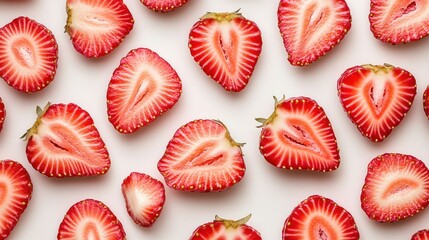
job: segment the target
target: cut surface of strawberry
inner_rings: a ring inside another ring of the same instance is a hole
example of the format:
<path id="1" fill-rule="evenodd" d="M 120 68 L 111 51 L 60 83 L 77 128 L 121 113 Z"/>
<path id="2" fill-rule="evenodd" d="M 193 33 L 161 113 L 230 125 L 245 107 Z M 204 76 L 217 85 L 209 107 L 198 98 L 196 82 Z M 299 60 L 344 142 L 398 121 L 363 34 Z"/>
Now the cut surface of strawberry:
<path id="1" fill-rule="evenodd" d="M 429 229 L 424 229 L 419 231 L 412 235 L 411 240 L 429 240 Z"/>
<path id="2" fill-rule="evenodd" d="M 0 99 L 0 132 L 1 132 L 3 128 L 3 124 L 5 120 L 6 115 L 6 111 L 5 106 L 1 98 Z"/>
<path id="3" fill-rule="evenodd" d="M 43 109 L 37 107 L 37 113 L 38 117 L 34 124 L 23 137 L 28 141 L 26 149 L 27 158 L 34 168 L 46 176 L 59 178 L 64 177 L 83 176 L 102 175 L 106 173 L 110 167 L 110 160 L 109 155 L 104 143 L 99 134 L 89 113 L 84 110 L 77 105 L 72 103 L 68 104 L 49 104 Z"/>
<path id="4" fill-rule="evenodd" d="M 211 240 L 215 239 L 230 240 L 262 240 L 261 235 L 257 230 L 250 226 L 245 223 L 250 219 L 251 215 L 249 215 L 243 219 L 237 220 L 227 220 L 216 216 L 214 221 L 206 223 L 198 227 L 193 233 L 189 240 Z"/>
<path id="5" fill-rule="evenodd" d="M 110 209 L 100 201 L 92 199 L 85 199 L 74 204 L 67 212 L 59 227 L 57 238 L 59 240 L 89 239 L 118 240 L 125 240 L 126 234 L 121 223 Z"/>
<path id="6" fill-rule="evenodd" d="M 429 85 L 428 85 L 425 90 L 423 96 L 423 106 L 426 117 L 429 119 Z"/>
<path id="7" fill-rule="evenodd" d="M 208 13 L 201 17 L 199 21 L 194 24 L 189 34 L 189 46 L 190 52 L 194 59 L 206 74 L 222 86 L 227 91 L 239 92 L 246 87 L 253 72 L 262 49 L 262 40 L 261 33 L 256 23 L 245 18 L 238 11 L 231 13 Z"/>
<path id="8" fill-rule="evenodd" d="M 405 70 L 388 64 L 382 65 L 374 65 L 369 64 L 365 65 L 352 67 L 346 70 L 339 79 L 337 86 L 339 99 L 346 113 L 353 123 L 355 123 L 362 135 L 374 142 L 381 142 L 391 133 L 394 128 L 398 126 L 409 110 L 416 94 L 416 81 L 413 75 Z"/>
<path id="9" fill-rule="evenodd" d="M 36 92 L 41 90 L 48 86 L 53 79 L 56 73 L 58 56 L 58 45 L 52 32 L 43 25 L 30 18 L 20 16 L 0 29 L 0 76 L 5 80 L 7 84 L 19 91 L 24 92 Z"/>
<path id="10" fill-rule="evenodd" d="M 367 173 L 361 194 L 361 206 L 363 210 L 369 218 L 379 222 L 392 222 L 410 217 L 426 208 L 429 203 L 429 171 L 423 162 L 410 155 L 394 153 L 386 153 L 376 157 L 369 163 Z"/>
<path id="11" fill-rule="evenodd" d="M 297 66 L 307 66 L 323 56 L 342 40 L 351 27 L 351 17 L 349 8 L 345 0 L 281 0 L 278 7 L 278 25 L 282 39 L 288 55 L 288 59 L 291 64 Z"/>
<path id="12" fill-rule="evenodd" d="M 241 145 L 233 140 L 224 124 L 216 120 L 195 120 L 186 124 L 178 129 L 168 144 L 165 153 L 158 163 L 158 169 L 165 179 L 166 184 L 173 189 L 187 191 L 208 192 L 224 190 L 231 187 L 243 178 L 245 171 L 245 165 L 241 149 Z"/>
<path id="13" fill-rule="evenodd" d="M 160 12 L 167 12 L 172 11 L 180 7 L 189 1 L 187 0 L 140 0 L 142 4 L 153 11 Z"/>
<path id="14" fill-rule="evenodd" d="M 29 175 L 25 168 L 18 162 L 10 160 L 0 160 L 0 239 L 6 239 L 17 224 L 21 215 L 27 207 L 32 195 L 33 186 Z"/>
<path id="15" fill-rule="evenodd" d="M 339 149 L 337 145 L 336 138 L 328 118 L 322 107 L 319 106 L 316 101 L 307 97 L 293 97 L 295 98 L 283 99 L 279 101 L 275 98 L 275 107 L 274 111 L 268 119 L 255 119 L 261 123 L 262 130 L 260 136 L 260 152 L 268 162 L 277 167 L 285 169 L 296 170 L 304 170 L 331 171 L 337 169 L 340 163 Z"/>
<path id="16" fill-rule="evenodd" d="M 134 24 L 134 19 L 129 10 L 122 0 L 67 0 L 66 6 L 67 14 L 67 23 L 64 30 L 69 34 L 73 45 L 76 51 L 89 58 L 94 58 L 103 56 L 110 53 L 119 45 L 132 29 Z"/>
<path id="17" fill-rule="evenodd" d="M 360 235 L 353 217 L 347 210 L 340 206 L 332 200 L 318 195 L 313 195 L 303 201 L 294 209 L 285 222 L 282 234 L 282 240 L 304 240 L 327 239 L 356 240 L 359 239 Z"/>
<path id="18" fill-rule="evenodd" d="M 371 0 L 369 17 L 370 27 L 374 37 L 384 42 L 393 44 L 406 43 L 419 40 L 427 36 L 429 29 L 429 1 L 413 0 Z"/>
<path id="19" fill-rule="evenodd" d="M 141 173 L 133 172 L 122 182 L 122 193 L 125 199 L 127 210 L 129 214 L 135 223 L 143 227 L 151 227 L 157 219 L 161 213 L 165 202 L 165 193 L 164 184 L 148 175 Z"/>
<path id="20" fill-rule="evenodd" d="M 139 48 L 130 51 L 120 62 L 119 67 L 115 69 L 107 90 L 107 108 L 109 120 L 118 132 L 123 133 L 131 133 L 150 123 L 165 112 L 173 107 L 181 96 L 182 88 L 181 80 L 176 72 L 171 65 L 156 53 L 146 48 Z"/>

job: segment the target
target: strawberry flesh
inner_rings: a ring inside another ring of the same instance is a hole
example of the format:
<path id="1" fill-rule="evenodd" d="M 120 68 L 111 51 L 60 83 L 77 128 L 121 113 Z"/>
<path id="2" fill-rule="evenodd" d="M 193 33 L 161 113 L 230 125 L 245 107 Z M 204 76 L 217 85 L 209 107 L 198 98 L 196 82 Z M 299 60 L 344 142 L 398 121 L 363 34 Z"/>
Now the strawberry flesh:
<path id="1" fill-rule="evenodd" d="M 361 207 L 369 218 L 379 222 L 391 222 L 410 217 L 426 208 L 429 203 L 429 171 L 423 162 L 409 155 L 390 153 L 386 153 L 375 158 L 369 163 L 367 173 L 361 195 Z"/>
<path id="2" fill-rule="evenodd" d="M 3 125 L 6 115 L 6 111 L 5 106 L 1 98 L 0 99 L 0 132 L 2 131 Z"/>
<path id="3" fill-rule="evenodd" d="M 411 240 L 429 240 L 429 229 L 424 229 L 419 231 L 412 235 Z"/>
<path id="4" fill-rule="evenodd" d="M 160 12 L 169 12 L 174 10 L 180 7 L 186 3 L 187 3 L 188 0 L 140 0 L 142 4 L 153 11 Z"/>
<path id="5" fill-rule="evenodd" d="M 423 96 L 423 106 L 426 117 L 429 119 L 429 85 L 428 85 L 425 90 Z"/>

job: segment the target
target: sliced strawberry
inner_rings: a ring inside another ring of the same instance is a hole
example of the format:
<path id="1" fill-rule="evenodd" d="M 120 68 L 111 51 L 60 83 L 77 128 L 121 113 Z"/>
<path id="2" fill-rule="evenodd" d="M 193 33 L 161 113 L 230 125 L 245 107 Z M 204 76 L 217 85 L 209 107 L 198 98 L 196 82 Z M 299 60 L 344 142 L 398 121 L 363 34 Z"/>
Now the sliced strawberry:
<path id="1" fill-rule="evenodd" d="M 392 222 L 410 217 L 424 209 L 429 203 L 429 170 L 423 162 L 409 155 L 390 153 L 386 153 L 375 158 L 369 163 L 368 170 L 362 190 L 361 197 L 361 207 L 370 219 L 380 222 Z"/>
<path id="2" fill-rule="evenodd" d="M 278 17 L 278 24 L 285 48 L 288 53 L 288 59 L 291 64 L 297 66 L 305 66 L 310 64 L 323 56 L 336 45 L 339 44 L 351 27 L 351 17 L 349 8 L 345 0 L 280 0 L 277 13 Z"/>
<path id="3" fill-rule="evenodd" d="M 188 123 L 177 130 L 167 147 L 164 155 L 158 163 L 158 168 L 160 172 L 164 177 L 167 185 L 172 188 L 179 190 L 188 191 L 206 192 L 226 190 L 241 180 L 245 172 L 245 165 L 241 149 L 241 145 L 232 139 L 228 130 L 221 122 L 214 120 L 195 120 Z"/>
<path id="4" fill-rule="evenodd" d="M 110 209 L 100 201 L 92 199 L 87 199 L 75 203 L 67 212 L 59 227 L 57 238 L 59 240 L 86 239 L 120 240 L 125 239 L 126 234 L 121 223 Z"/>
<path id="5" fill-rule="evenodd" d="M 369 18 L 370 24 L 370 28 L 374 35 L 374 37 L 384 42 L 390 43 L 392 44 L 405 43 L 418 40 L 428 35 L 429 17 L 429 2 L 425 1 L 407 0 L 371 0 Z"/>
<path id="6" fill-rule="evenodd" d="M 261 33 L 257 25 L 244 17 L 238 11 L 231 13 L 208 13 L 201 17 L 199 21 L 194 24 L 189 34 L 189 46 L 190 52 L 194 59 L 206 74 L 221 85 L 225 90 L 230 91 L 238 92 L 245 88 L 248 83 L 257 62 L 262 49 L 262 40 Z"/>
<path id="7" fill-rule="evenodd" d="M 48 104 L 43 110 L 38 107 L 37 110 L 38 118 L 34 124 L 23 137 L 28 140 L 26 152 L 29 161 L 36 170 L 49 177 L 65 177 L 82 176 L 101 175 L 106 173 L 110 167 L 110 158 L 104 143 L 99 134 L 89 113 L 84 110 L 75 104 L 72 103 L 68 104 Z"/>
<path id="8" fill-rule="evenodd" d="M 133 172 L 122 182 L 122 192 L 126 202 L 127 210 L 129 214 L 135 223 L 143 227 L 151 227 L 160 215 L 164 205 L 165 199 L 165 192 L 164 185 L 159 181 L 145 174 Z"/>
<path id="9" fill-rule="evenodd" d="M 275 107 L 274 111 L 268 119 L 255 119 L 262 123 L 262 129 L 260 137 L 260 152 L 268 162 L 277 167 L 292 170 L 296 169 L 303 170 L 330 171 L 337 169 L 340 163 L 339 151 L 334 133 L 329 120 L 324 111 L 314 100 L 306 97 L 295 97 L 297 98 L 283 99 L 278 102 L 275 97 Z"/>
<path id="10" fill-rule="evenodd" d="M 33 186 L 29 175 L 25 168 L 20 163 L 10 160 L 0 160 L 0 239 L 6 239 L 17 223 L 22 214 L 27 207 L 32 195 Z"/>
<path id="11" fill-rule="evenodd" d="M 216 216 L 214 221 L 206 223 L 198 227 L 193 233 L 189 240 L 209 240 L 213 239 L 226 240 L 262 240 L 260 233 L 257 230 L 250 226 L 246 225 L 247 221 L 250 219 L 251 215 L 249 215 L 242 219 L 236 221 L 234 220 L 226 220 Z"/>
<path id="12" fill-rule="evenodd" d="M 0 76 L 12 87 L 22 92 L 36 92 L 43 89 L 53 80 L 56 73 L 58 56 L 58 47 L 54 36 L 51 31 L 41 24 L 27 17 L 20 16 L 0 29 Z"/>
<path id="13" fill-rule="evenodd" d="M 429 240 L 429 229 L 424 229 L 419 231 L 412 235 L 411 240 Z"/>
<path id="14" fill-rule="evenodd" d="M 67 14 L 67 23 L 64 30 L 70 35 L 74 48 L 80 53 L 89 58 L 104 56 L 109 53 L 119 45 L 132 29 L 134 24 L 134 19 L 129 10 L 122 0 L 67 0 L 66 6 Z"/>
<path id="15" fill-rule="evenodd" d="M 338 81 L 338 94 L 342 105 L 352 122 L 356 124 L 361 134 L 374 142 L 382 142 L 402 120 L 410 108 L 416 94 L 416 81 L 412 74 L 401 68 L 386 64 L 382 66 L 368 64 L 366 65 L 351 67 L 344 72 Z"/>
<path id="16" fill-rule="evenodd" d="M 429 85 L 428 85 L 425 90 L 423 96 L 423 106 L 425 114 L 429 120 Z"/>
<path id="17" fill-rule="evenodd" d="M 360 236 L 355 222 L 352 215 L 345 209 L 330 199 L 317 195 L 313 195 L 301 202 L 292 212 L 285 222 L 282 235 L 282 240 L 302 240 L 325 239 L 358 240 Z"/>
<path id="18" fill-rule="evenodd" d="M 0 99 L 0 133 L 3 127 L 3 125 L 6 115 L 6 111 L 5 106 L 1 98 Z"/>
<path id="19" fill-rule="evenodd" d="M 160 57 L 157 53 L 145 48 L 139 48 L 130 51 L 121 61 L 119 66 L 114 72 L 109 84 L 107 92 L 107 107 L 109 120 L 118 131 L 122 133 L 131 133 L 148 124 L 175 105 L 181 95 L 182 89 L 182 83 L 177 73 L 167 61 Z"/>
<path id="20" fill-rule="evenodd" d="M 167 12 L 172 11 L 180 7 L 186 3 L 187 3 L 188 0 L 140 0 L 146 7 L 154 11 L 159 12 Z"/>

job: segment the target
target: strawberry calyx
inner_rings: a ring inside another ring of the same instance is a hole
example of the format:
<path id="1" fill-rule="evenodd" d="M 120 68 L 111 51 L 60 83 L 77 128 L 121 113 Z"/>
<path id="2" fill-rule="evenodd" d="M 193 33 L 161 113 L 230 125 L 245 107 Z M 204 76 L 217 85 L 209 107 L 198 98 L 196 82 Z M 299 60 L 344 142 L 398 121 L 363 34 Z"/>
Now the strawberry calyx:
<path id="1" fill-rule="evenodd" d="M 262 124 L 256 127 L 258 128 L 261 128 L 269 124 L 274 121 L 275 117 L 276 119 L 277 114 L 276 110 L 278 105 L 282 103 L 285 99 L 285 95 L 284 94 L 280 100 L 277 99 L 277 97 L 273 96 L 274 100 L 274 110 L 272 114 L 267 118 L 255 118 L 256 121 L 260 123 Z"/>
<path id="2" fill-rule="evenodd" d="M 20 137 L 20 138 L 25 140 L 25 141 L 31 138 L 32 135 L 37 134 L 39 125 L 41 124 L 41 119 L 44 115 L 47 110 L 51 105 L 51 104 L 52 103 L 48 102 L 43 109 L 39 106 L 36 107 L 36 110 L 37 118 L 32 127 L 27 130 L 25 134 Z"/>
<path id="3" fill-rule="evenodd" d="M 67 33 L 69 33 L 69 29 L 71 24 L 72 24 L 72 9 L 68 6 L 66 6 L 66 10 L 67 16 L 66 24 L 64 28 L 64 32 Z M 70 37 L 71 39 L 71 36 Z"/>
<path id="4" fill-rule="evenodd" d="M 217 21 L 217 22 L 221 22 L 226 21 L 224 22 L 229 22 L 236 18 L 241 18 L 243 14 L 239 13 L 240 9 L 239 9 L 233 12 L 219 12 L 221 13 L 213 12 L 208 12 L 200 18 L 200 20 L 209 19 L 213 19 Z"/>
<path id="5" fill-rule="evenodd" d="M 245 224 L 250 220 L 251 216 L 251 214 L 250 214 L 245 217 L 241 219 L 237 220 L 232 220 L 224 219 L 220 217 L 217 215 L 216 214 L 214 222 L 222 222 L 225 227 L 227 228 L 231 227 L 232 228 L 237 228 Z"/>
<path id="6" fill-rule="evenodd" d="M 212 120 L 218 123 L 223 126 L 226 130 L 225 137 L 231 144 L 233 146 L 237 146 L 242 147 L 246 144 L 244 143 L 239 143 L 234 140 L 231 135 L 228 129 L 224 123 L 219 120 Z"/>
<path id="7" fill-rule="evenodd" d="M 382 74 L 389 73 L 393 68 L 394 70 L 394 66 L 390 64 L 384 63 L 384 65 L 377 65 L 367 64 L 361 65 L 363 68 L 368 69 L 375 73 L 384 73 Z"/>

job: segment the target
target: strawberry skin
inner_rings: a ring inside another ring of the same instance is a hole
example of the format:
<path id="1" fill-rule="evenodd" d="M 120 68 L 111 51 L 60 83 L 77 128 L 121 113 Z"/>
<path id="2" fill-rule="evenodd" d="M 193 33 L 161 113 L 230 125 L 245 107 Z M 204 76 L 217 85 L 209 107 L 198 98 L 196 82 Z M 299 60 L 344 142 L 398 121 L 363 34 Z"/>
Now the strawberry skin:
<path id="1" fill-rule="evenodd" d="M 412 235 L 411 240 L 429 240 L 429 229 L 424 229 L 419 231 Z"/>
<path id="2" fill-rule="evenodd" d="M 85 199 L 74 204 L 67 212 L 59 227 L 57 238 L 59 240 L 89 239 L 118 240 L 125 240 L 126 234 L 121 223 L 110 209 L 100 201 L 92 199 Z"/>
<path id="3" fill-rule="evenodd" d="M 20 16 L 0 29 L 0 76 L 5 80 L 7 84 L 19 91 L 24 92 L 36 92 L 41 90 L 48 86 L 53 79 L 56 73 L 58 56 L 58 47 L 54 36 L 51 31 L 41 24 L 27 17 Z"/>
<path id="4" fill-rule="evenodd" d="M 110 167 L 110 158 L 104 143 L 99 134 L 89 113 L 73 103 L 67 104 L 49 104 L 43 109 L 37 108 L 38 118 L 34 124 L 23 137 L 28 141 L 26 149 L 27 158 L 34 168 L 46 176 L 60 178 L 64 177 L 83 176 L 102 175 L 106 173 Z"/>
<path id="5" fill-rule="evenodd" d="M 342 40 L 351 27 L 351 17 L 349 8 L 347 4 L 344 0 L 280 0 L 277 13 L 278 19 L 278 25 L 285 48 L 288 53 L 288 59 L 291 64 L 295 66 L 307 66 L 323 56 Z"/>
<path id="6" fill-rule="evenodd" d="M 76 51 L 89 58 L 94 58 L 101 57 L 108 54 L 115 49 L 119 45 L 132 29 L 134 24 L 134 19 L 129 10 L 122 0 L 67 0 L 66 6 L 67 14 L 67 23 L 64 30 L 69 34 Z"/>
<path id="7" fill-rule="evenodd" d="M 313 195 L 301 202 L 292 212 L 285 222 L 282 235 L 282 240 L 305 240 L 326 239 L 357 240 L 360 236 L 357 227 L 352 215 L 347 210 L 340 206 L 332 200 L 318 195 Z"/>
<path id="8" fill-rule="evenodd" d="M 12 230 L 13 230 L 22 214 L 27 207 L 32 195 L 33 186 L 29 175 L 25 168 L 18 162 L 10 160 L 0 160 L 0 232 L 0 239 L 6 239 Z"/>
<path id="9" fill-rule="evenodd" d="M 127 56 L 121 59 L 119 67 L 115 69 L 107 90 L 107 108 L 109 120 L 118 132 L 126 134 L 131 133 L 150 123 L 165 112 L 173 107 L 180 98 L 182 90 L 182 84 L 177 72 L 173 69 L 171 65 L 156 53 L 146 48 L 139 48 L 130 51 Z"/>
<path id="10" fill-rule="evenodd" d="M 163 12 L 163 13 L 172 11 L 180 7 L 186 3 L 187 3 L 188 0 L 140 0 L 142 4 L 151 10 L 157 12 Z"/>
<path id="11" fill-rule="evenodd" d="M 189 46 L 190 52 L 194 59 L 206 74 L 222 86 L 227 91 L 239 92 L 246 87 L 253 72 L 262 49 L 262 40 L 261 33 L 256 23 L 245 18 L 238 11 L 231 13 L 208 13 L 201 17 L 199 21 L 194 24 L 189 34 Z"/>
<path id="12" fill-rule="evenodd" d="M 269 163 L 279 168 L 294 170 L 332 171 L 338 168 L 340 161 L 339 151 L 334 133 L 329 120 L 324 111 L 315 101 L 307 97 L 293 97 L 295 98 L 283 99 L 279 101 L 275 98 L 275 110 L 268 119 L 255 119 L 261 123 L 262 130 L 260 136 L 260 152 Z"/>
<path id="13" fill-rule="evenodd" d="M 243 177 L 245 172 L 245 165 L 241 149 L 241 145 L 232 139 L 228 130 L 222 123 L 216 120 L 208 120 L 195 120 L 186 124 L 178 129 L 168 144 L 165 153 L 158 163 L 158 169 L 165 179 L 166 184 L 173 189 L 188 191 L 206 192 L 221 191 L 229 188 L 240 181 Z"/>
<path id="14" fill-rule="evenodd" d="M 346 70 L 339 79 L 337 84 L 339 98 L 344 109 L 353 123 L 355 123 L 362 135 L 374 142 L 382 142 L 402 120 L 410 108 L 416 94 L 416 81 L 413 75 L 405 70 L 388 64 L 382 65 L 374 65 L 368 64 L 366 65 L 352 67 Z"/>
<path id="15" fill-rule="evenodd" d="M 361 194 L 361 206 L 363 210 L 369 218 L 379 222 L 392 222 L 410 217 L 426 208 L 429 203 L 429 170 L 424 163 L 413 156 L 395 153 L 385 153 L 375 158 L 369 163 L 367 173 Z"/>
<path id="16" fill-rule="evenodd" d="M 425 90 L 423 96 L 423 106 L 426 117 L 429 119 L 429 85 L 428 85 Z"/>
<path id="17" fill-rule="evenodd" d="M 6 111 L 5 106 L 1 98 L 0 99 L 0 132 L 2 131 L 3 125 L 6 115 Z"/>
<path id="18" fill-rule="evenodd" d="M 237 220 L 227 220 L 216 216 L 214 221 L 206 223 L 198 227 L 193 233 L 189 240 L 209 240 L 213 239 L 232 240 L 262 240 L 260 233 L 257 230 L 250 226 L 246 225 L 247 221 L 250 219 L 251 215 L 249 215 L 243 219 Z"/>
<path id="19" fill-rule="evenodd" d="M 427 36 L 428 35 L 429 17 L 429 13 L 427 10 L 429 6 L 427 1 L 395 0 L 371 0 L 369 18 L 370 28 L 375 38 L 387 43 L 393 44 L 406 43 L 419 40 Z"/>
<path id="20" fill-rule="evenodd" d="M 161 213 L 165 202 L 165 192 L 164 185 L 159 181 L 143 173 L 132 172 L 122 183 L 122 193 L 126 202 L 127 210 L 129 214 L 135 223 L 143 227 L 151 227 L 157 219 Z"/>

